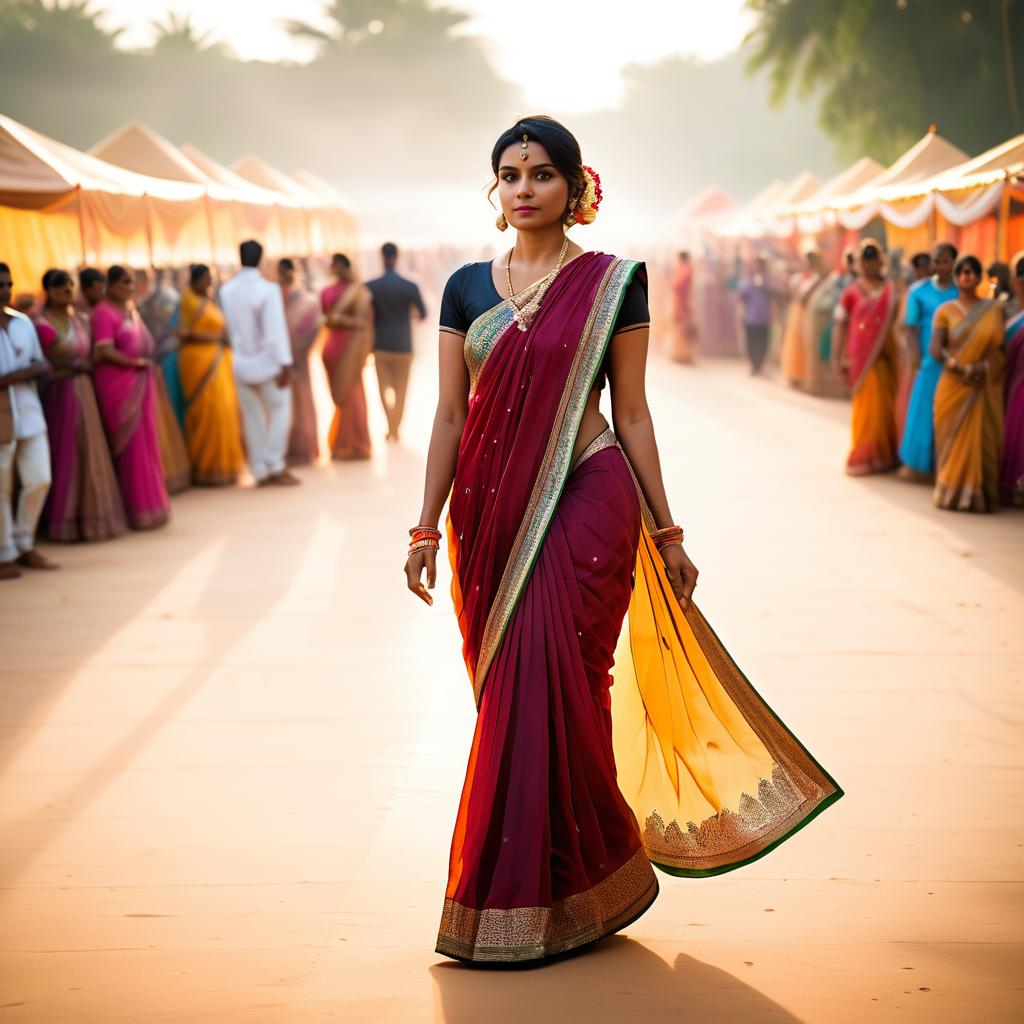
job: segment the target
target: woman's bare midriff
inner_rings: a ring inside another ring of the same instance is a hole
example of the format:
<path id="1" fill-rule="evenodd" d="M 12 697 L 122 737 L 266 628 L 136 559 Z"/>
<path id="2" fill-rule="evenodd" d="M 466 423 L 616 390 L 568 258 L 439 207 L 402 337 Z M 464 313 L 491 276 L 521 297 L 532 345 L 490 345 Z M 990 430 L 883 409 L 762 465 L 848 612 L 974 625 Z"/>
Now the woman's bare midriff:
<path id="1" fill-rule="evenodd" d="M 595 387 L 589 394 L 577 437 L 572 459 L 572 464 L 591 443 L 607 429 L 609 425 L 599 408 L 601 391 Z"/>

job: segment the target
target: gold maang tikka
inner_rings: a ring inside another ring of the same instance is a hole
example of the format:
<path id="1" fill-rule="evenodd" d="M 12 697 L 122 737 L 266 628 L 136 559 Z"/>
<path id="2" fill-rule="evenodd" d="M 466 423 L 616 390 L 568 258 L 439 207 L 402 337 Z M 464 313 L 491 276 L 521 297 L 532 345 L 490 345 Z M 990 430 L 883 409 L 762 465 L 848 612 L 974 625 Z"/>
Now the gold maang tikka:
<path id="1" fill-rule="evenodd" d="M 522 136 L 522 140 L 520 146 L 520 158 L 522 161 L 526 161 L 529 155 L 528 150 L 528 134 L 524 132 Z"/>

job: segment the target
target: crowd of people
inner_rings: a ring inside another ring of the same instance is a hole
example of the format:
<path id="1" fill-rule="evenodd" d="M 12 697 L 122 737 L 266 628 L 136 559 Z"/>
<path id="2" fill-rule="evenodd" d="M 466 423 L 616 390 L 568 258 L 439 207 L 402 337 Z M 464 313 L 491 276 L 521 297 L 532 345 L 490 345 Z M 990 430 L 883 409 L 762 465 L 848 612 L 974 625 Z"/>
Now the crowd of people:
<path id="1" fill-rule="evenodd" d="M 9 266 L 0 261 L 0 579 L 17 579 L 23 568 L 47 570 L 58 566 L 35 546 L 37 535 L 51 541 L 96 541 L 163 525 L 170 516 L 170 496 L 190 486 L 220 487 L 238 483 L 246 467 L 257 487 L 294 486 L 301 482 L 289 467 L 314 463 L 320 456 L 310 357 L 323 333 L 322 359 L 335 409 L 328 439 L 332 459 L 366 459 L 372 454 L 362 371 L 372 351 L 391 442 L 399 438 L 412 353 L 411 317 L 427 316 L 418 285 L 397 273 L 398 249 L 392 242 L 381 247 L 384 274 L 363 284 L 345 253 L 334 254 L 328 267 L 332 281 L 317 294 L 311 287 L 311 261 L 279 260 L 274 282 L 262 274 L 263 247 L 252 239 L 240 245 L 240 269 L 215 290 L 212 268 L 195 263 L 175 282 L 170 271 L 83 268 L 78 274 L 77 297 L 73 274 L 55 267 L 43 275 L 41 303 L 23 297 L 12 307 L 13 282 Z"/>
<path id="2" fill-rule="evenodd" d="M 670 287 L 673 305 L 671 353 L 677 361 L 692 362 L 696 352 L 736 353 L 741 329 L 752 374 L 761 373 L 776 337 L 780 374 L 789 385 L 815 395 L 851 398 L 851 445 L 845 468 L 852 476 L 895 471 L 906 481 L 931 483 L 936 506 L 955 511 L 994 511 L 1000 504 L 1024 506 L 1024 251 L 1009 263 L 994 262 L 986 267 L 973 255 L 960 256 L 952 243 L 941 242 L 931 252 L 917 252 L 904 268 L 900 251 L 886 252 L 878 242 L 867 237 L 843 253 L 841 270 L 830 271 L 818 251 L 807 251 L 801 266 L 787 266 L 783 258 L 759 254 L 727 274 L 725 261 L 710 254 L 703 262 L 699 291 L 700 309 L 694 309 L 695 268 L 689 252 L 680 252 Z"/>

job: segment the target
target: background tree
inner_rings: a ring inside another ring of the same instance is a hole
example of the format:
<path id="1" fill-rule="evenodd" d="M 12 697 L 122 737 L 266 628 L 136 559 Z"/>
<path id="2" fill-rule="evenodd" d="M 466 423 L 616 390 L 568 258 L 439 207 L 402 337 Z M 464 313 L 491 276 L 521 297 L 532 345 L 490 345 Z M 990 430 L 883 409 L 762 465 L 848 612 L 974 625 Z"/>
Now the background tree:
<path id="1" fill-rule="evenodd" d="M 793 91 L 803 98 L 818 90 L 822 94 L 819 121 L 845 158 L 854 158 L 867 152 L 886 162 L 895 158 L 935 123 L 941 132 L 968 152 L 977 153 L 1024 130 L 1024 73 L 1014 64 L 1024 38 L 1024 0 L 792 0 L 747 0 L 759 19 L 749 38 L 752 47 L 751 70 L 768 70 L 777 102 Z"/>

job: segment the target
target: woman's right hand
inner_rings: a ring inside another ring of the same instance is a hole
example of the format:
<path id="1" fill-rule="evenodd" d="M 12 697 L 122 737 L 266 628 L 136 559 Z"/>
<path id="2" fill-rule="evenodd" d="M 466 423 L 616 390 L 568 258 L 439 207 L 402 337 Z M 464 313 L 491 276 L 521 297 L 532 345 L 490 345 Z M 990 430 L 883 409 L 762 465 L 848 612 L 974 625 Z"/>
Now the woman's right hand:
<path id="1" fill-rule="evenodd" d="M 416 551 L 409 555 L 405 567 L 408 588 L 429 606 L 433 605 L 433 596 L 428 592 L 434 588 L 436 581 L 436 549 L 428 547 Z M 425 587 L 421 579 L 424 568 L 427 575 L 427 584 Z"/>

